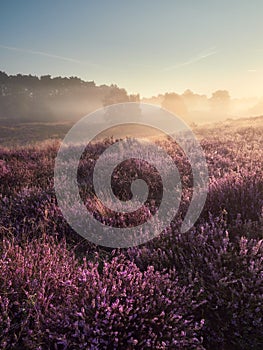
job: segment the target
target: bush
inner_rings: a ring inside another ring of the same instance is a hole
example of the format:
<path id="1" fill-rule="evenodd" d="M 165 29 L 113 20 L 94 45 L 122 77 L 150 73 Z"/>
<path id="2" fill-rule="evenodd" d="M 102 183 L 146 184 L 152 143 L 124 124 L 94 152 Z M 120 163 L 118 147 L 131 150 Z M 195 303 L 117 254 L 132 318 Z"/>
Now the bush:
<path id="1" fill-rule="evenodd" d="M 140 249 L 131 249 L 127 252 L 130 258 L 144 271 L 148 265 L 154 265 L 156 270 L 165 268 L 178 270 L 181 285 L 192 285 L 195 292 L 192 299 L 200 306 L 193 311 L 197 321 L 205 318 L 205 324 L 203 329 L 204 345 L 207 349 L 261 349 L 263 342 L 262 316 L 263 312 L 263 262 L 262 258 L 263 248 L 263 240 L 255 239 L 239 238 L 238 243 L 230 241 L 228 233 L 218 219 L 209 224 L 202 226 L 182 235 L 174 230 L 168 234 Z"/>
<path id="2" fill-rule="evenodd" d="M 0 282 L 1 288 L 0 345 L 1 349 L 135 349 L 202 349 L 200 331 L 204 321 L 195 322 L 192 312 L 198 305 L 192 301 L 192 288 L 180 287 L 174 270 L 172 280 L 167 273 L 155 271 L 151 265 L 142 273 L 137 266 L 122 255 L 103 262 L 84 262 L 80 265 L 73 254 L 66 249 L 64 243 L 56 244 L 52 238 L 45 238 L 41 240 L 33 240 L 23 248 L 5 239 L 2 243 L 0 266 Z"/>

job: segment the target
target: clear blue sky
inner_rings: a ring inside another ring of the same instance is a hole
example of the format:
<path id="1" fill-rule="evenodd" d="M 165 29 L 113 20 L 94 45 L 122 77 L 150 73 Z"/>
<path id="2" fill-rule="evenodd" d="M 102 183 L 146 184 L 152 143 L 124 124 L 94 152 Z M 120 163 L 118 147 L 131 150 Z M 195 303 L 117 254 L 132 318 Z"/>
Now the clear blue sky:
<path id="1" fill-rule="evenodd" d="M 115 83 L 132 93 L 139 92 L 143 97 L 167 91 L 176 91 L 180 93 L 189 88 L 196 92 L 209 94 L 216 89 L 228 89 L 233 97 L 263 96 L 263 0 L 225 0 L 221 1 L 209 0 L 135 0 L 131 1 L 121 0 L 71 0 L 26 1 L 2 0 L 0 4 L 0 69 L 10 74 L 25 73 L 40 75 L 46 74 L 68 76 L 78 76 L 87 80 L 95 80 L 96 84 Z"/>

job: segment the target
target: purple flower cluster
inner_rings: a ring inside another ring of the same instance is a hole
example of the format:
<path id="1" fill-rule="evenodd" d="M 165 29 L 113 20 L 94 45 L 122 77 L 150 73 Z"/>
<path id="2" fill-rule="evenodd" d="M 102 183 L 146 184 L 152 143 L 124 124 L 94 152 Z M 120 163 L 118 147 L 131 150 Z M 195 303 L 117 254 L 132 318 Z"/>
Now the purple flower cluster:
<path id="1" fill-rule="evenodd" d="M 151 242 L 140 249 L 130 248 L 127 253 L 129 257 L 142 271 L 152 264 L 157 271 L 165 268 L 169 271 L 175 268 L 179 273 L 179 280 L 182 285 L 193 286 L 194 293 L 192 297 L 199 306 L 193 312 L 197 320 L 204 318 L 205 322 L 202 332 L 204 339 L 204 346 L 208 349 L 260 349 L 263 340 L 262 323 L 263 301 L 263 239 L 249 239 L 243 236 L 232 242 L 225 227 L 225 223 L 219 218 L 206 225 L 201 225 L 182 235 L 175 227 L 161 239 Z"/>
<path id="2" fill-rule="evenodd" d="M 255 131 L 256 139 L 242 129 L 231 135 L 226 130 L 218 136 L 214 130 L 207 134 L 202 142 L 206 154 L 210 177 L 209 193 L 205 207 L 195 227 L 185 234 L 180 234 L 180 225 L 191 200 L 192 192 L 192 178 L 190 166 L 184 154 L 173 144 L 164 141 L 162 145 L 173 158 L 180 172 L 183 190 L 179 212 L 169 229 L 153 240 L 139 247 L 114 251 L 92 244 L 78 236 L 65 221 L 58 207 L 53 187 L 53 170 L 58 144 L 47 143 L 43 146 L 0 150 L 0 349 L 210 349 L 261 349 L 263 342 L 263 225 L 262 215 L 263 197 L 262 157 L 263 141 Z M 131 161 L 117 168 L 112 177 L 113 191 L 120 198 L 129 199 L 131 179 L 142 176 L 149 180 L 150 188 L 149 211 L 128 217 L 116 215 L 97 204 L 92 183 L 92 170 L 98 157 L 113 140 L 109 140 L 87 146 L 80 162 L 78 176 L 80 193 L 88 209 L 100 220 L 115 225 L 127 226 L 158 210 L 161 187 L 159 178 L 152 167 Z M 131 170 L 138 165 L 140 172 Z"/>
<path id="3" fill-rule="evenodd" d="M 4 239 L 2 243 L 0 266 L 1 271 L 0 280 L 1 291 L 0 302 L 0 349 L 148 349 L 202 349 L 200 331 L 203 325 L 203 320 L 195 321 L 192 311 L 199 306 L 192 299 L 193 291 L 191 287 L 184 287 L 179 284 L 175 270 L 171 271 L 173 280 L 168 273 L 155 271 L 151 265 L 143 272 L 133 263 L 121 254 L 107 261 L 96 260 L 92 262 L 85 259 L 80 263 L 63 242 L 57 244 L 49 237 L 44 237 L 40 240 L 34 240 L 22 247 L 12 241 Z"/>

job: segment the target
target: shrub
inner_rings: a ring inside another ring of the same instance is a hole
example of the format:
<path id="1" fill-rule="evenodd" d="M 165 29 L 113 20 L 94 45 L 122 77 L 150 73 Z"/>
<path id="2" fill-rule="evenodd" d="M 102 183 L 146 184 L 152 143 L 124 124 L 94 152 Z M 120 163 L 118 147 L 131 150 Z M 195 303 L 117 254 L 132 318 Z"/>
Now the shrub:
<path id="1" fill-rule="evenodd" d="M 121 255 L 114 257 L 109 261 L 85 262 L 79 264 L 73 253 L 68 251 L 63 243 L 56 244 L 52 238 L 45 238 L 41 240 L 34 240 L 22 247 L 7 240 L 2 241 L 0 268 L 0 284 L 1 288 L 0 345 L 1 349 L 111 349 L 202 349 L 200 331 L 204 321 L 196 322 L 191 312 L 198 306 L 192 299 L 192 288 L 180 287 L 175 271 L 171 280 L 168 273 L 156 271 L 150 266 L 143 272 L 133 263 Z"/>
<path id="2" fill-rule="evenodd" d="M 262 321 L 263 307 L 263 242 L 259 239 L 248 239 L 244 237 L 239 238 L 238 244 L 230 241 L 228 233 L 216 219 L 211 225 L 201 226 L 185 234 L 181 234 L 175 230 L 140 249 L 131 249 L 127 252 L 130 258 L 144 271 L 148 265 L 154 265 L 156 270 L 164 268 L 171 269 L 176 268 L 180 277 L 180 284 L 185 285 L 193 285 L 196 292 L 193 296 L 193 300 L 200 306 L 193 311 L 197 321 L 204 318 L 205 324 L 203 329 L 204 345 L 208 349 L 261 349 L 263 341 L 263 325 Z"/>

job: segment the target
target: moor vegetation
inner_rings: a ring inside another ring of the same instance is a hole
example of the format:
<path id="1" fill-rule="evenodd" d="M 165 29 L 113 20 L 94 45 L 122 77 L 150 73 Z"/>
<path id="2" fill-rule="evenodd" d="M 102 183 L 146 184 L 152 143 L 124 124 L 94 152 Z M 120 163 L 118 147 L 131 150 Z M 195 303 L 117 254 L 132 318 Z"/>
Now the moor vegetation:
<path id="1" fill-rule="evenodd" d="M 222 125 L 215 129 L 196 129 L 207 158 L 210 180 L 208 197 L 203 212 L 193 228 L 186 233 L 180 233 L 180 225 L 191 199 L 191 170 L 183 153 L 178 151 L 178 147 L 164 140 L 158 142 L 169 152 L 177 164 L 182 178 L 183 192 L 179 213 L 168 229 L 157 238 L 141 246 L 124 249 L 110 249 L 95 245 L 77 235 L 65 221 L 57 205 L 53 184 L 54 162 L 60 141 L 51 141 L 26 147 L 9 148 L 1 147 L 0 155 L 0 349 L 8 349 L 216 349 L 263 349 L 263 220 L 262 216 L 263 194 L 262 160 L 263 134 L 262 120 L 255 126 Z M 87 147 L 79 166 L 79 180 L 83 201 L 88 196 L 94 199 L 85 204 L 102 221 L 104 212 L 95 206 L 95 197 L 91 184 L 81 181 L 83 176 L 91 177 L 94 162 L 112 140 L 99 141 Z M 117 195 L 122 188 L 128 191 L 121 196 L 129 195 L 129 185 L 126 189 L 122 169 L 118 168 L 115 174 L 125 185 L 113 181 Z M 143 176 L 150 177 L 151 183 L 158 187 L 158 180 L 151 179 L 152 172 L 144 165 Z M 111 216 L 111 222 L 120 221 L 119 217 Z M 157 202 L 151 201 L 150 206 L 158 206 Z M 124 173 L 129 174 L 130 163 Z M 88 169 L 88 173 L 82 172 L 82 168 Z"/>

